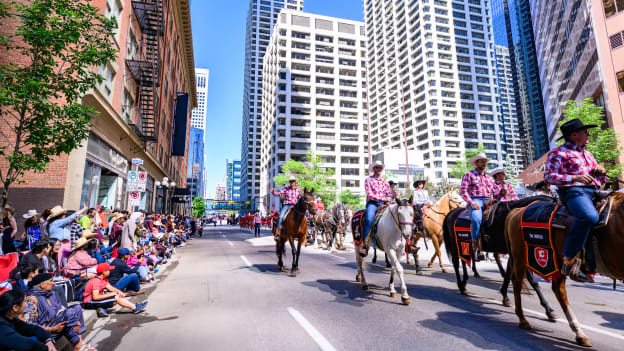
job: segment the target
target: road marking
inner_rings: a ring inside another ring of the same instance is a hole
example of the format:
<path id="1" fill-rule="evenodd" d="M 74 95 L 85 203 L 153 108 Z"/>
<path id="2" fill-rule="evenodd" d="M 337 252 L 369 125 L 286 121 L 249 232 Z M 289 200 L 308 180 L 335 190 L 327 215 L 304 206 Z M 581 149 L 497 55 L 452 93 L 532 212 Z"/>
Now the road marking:
<path id="1" fill-rule="evenodd" d="M 313 339 L 319 346 L 323 351 L 334 351 L 336 350 L 329 342 L 325 337 L 321 335 L 319 331 L 306 319 L 299 312 L 293 308 L 289 306 L 288 311 L 290 314 L 299 324 Z"/>
<path id="2" fill-rule="evenodd" d="M 247 266 L 251 268 L 253 266 L 248 260 L 245 256 L 241 255 L 240 256 L 241 258 Z"/>
<path id="3" fill-rule="evenodd" d="M 234 246 L 232 242 L 228 240 L 229 241 L 227 241 L 230 246 Z"/>
<path id="4" fill-rule="evenodd" d="M 226 237 L 223 233 L 222 236 L 224 239 Z"/>
<path id="5" fill-rule="evenodd" d="M 336 255 L 332 254 L 328 254 L 328 255 L 342 260 L 346 260 L 346 258 Z"/>

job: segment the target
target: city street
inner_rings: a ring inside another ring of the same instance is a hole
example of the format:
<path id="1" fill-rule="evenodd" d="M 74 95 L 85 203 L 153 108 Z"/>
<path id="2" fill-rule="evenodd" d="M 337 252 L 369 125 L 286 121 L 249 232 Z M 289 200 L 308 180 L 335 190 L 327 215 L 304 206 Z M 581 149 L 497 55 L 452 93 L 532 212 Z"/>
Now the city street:
<path id="1" fill-rule="evenodd" d="M 518 328 L 518 321 L 513 309 L 502 306 L 498 291 L 501 279 L 492 263 L 480 263 L 483 280 L 476 280 L 471 276 L 468 285 L 471 297 L 459 295 L 453 273 L 443 274 L 437 266 L 424 270 L 424 276 L 415 275 L 412 266 L 405 266 L 409 293 L 413 300 L 409 306 L 400 305 L 400 299 L 390 299 L 387 287 L 390 272 L 383 266 L 383 252 L 379 264 L 370 264 L 366 275 L 372 291 L 363 291 L 355 281 L 356 267 L 352 247 L 346 252 L 333 253 L 306 247 L 300 258 L 301 274 L 295 278 L 277 271 L 273 240 L 263 229 L 263 237 L 256 239 L 248 232 L 235 227 L 206 227 L 203 237 L 178 250 L 176 257 L 162 275 L 157 289 L 148 291 L 149 306 L 141 315 L 113 314 L 108 319 L 99 319 L 84 339 L 101 350 L 419 350 L 466 350 L 479 349 L 502 350 L 562 350 L 581 349 L 574 342 L 574 334 L 563 319 L 555 323 L 548 322 L 534 294 L 523 294 L 523 306 L 534 331 L 527 332 Z M 569 297 L 575 313 L 596 350 L 619 350 L 624 340 L 624 289 L 621 285 L 613 292 L 610 280 L 600 279 L 596 285 L 569 284 Z M 542 281 L 541 285 L 548 301 L 559 315 L 564 316 L 548 285 Z M 286 267 L 291 263 L 290 251 L 287 246 Z M 422 262 L 431 256 L 425 252 L 421 257 Z"/>

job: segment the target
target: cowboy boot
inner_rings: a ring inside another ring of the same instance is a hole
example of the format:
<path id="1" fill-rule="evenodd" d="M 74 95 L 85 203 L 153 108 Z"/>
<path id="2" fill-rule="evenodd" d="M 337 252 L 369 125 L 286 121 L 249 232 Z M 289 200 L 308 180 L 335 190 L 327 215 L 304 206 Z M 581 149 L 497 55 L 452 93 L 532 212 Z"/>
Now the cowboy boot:
<path id="1" fill-rule="evenodd" d="M 577 282 L 586 283 L 594 283 L 594 280 L 586 275 L 581 269 L 581 260 L 578 254 L 575 258 L 569 259 L 566 257 L 563 258 L 563 263 L 561 269 L 561 274 L 568 277 Z"/>
<path id="2" fill-rule="evenodd" d="M 359 253 L 361 257 L 365 257 L 368 255 L 369 243 L 371 234 L 370 233 L 361 245 L 359 251 Z"/>

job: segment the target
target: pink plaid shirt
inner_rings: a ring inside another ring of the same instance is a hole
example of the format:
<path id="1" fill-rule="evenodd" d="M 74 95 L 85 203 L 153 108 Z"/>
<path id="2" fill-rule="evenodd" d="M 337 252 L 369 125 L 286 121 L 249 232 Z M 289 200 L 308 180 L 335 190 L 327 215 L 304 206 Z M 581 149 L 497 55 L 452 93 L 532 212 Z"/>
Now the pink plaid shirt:
<path id="1" fill-rule="evenodd" d="M 559 187 L 586 186 L 585 184 L 572 181 L 572 176 L 579 175 L 589 174 L 593 176 L 595 180 L 591 185 L 599 187 L 607 181 L 606 175 L 597 176 L 590 173 L 598 164 L 592 154 L 584 148 L 570 142 L 566 142 L 565 144 L 550 151 L 545 167 L 544 175 L 544 179 L 547 183 L 559 186 Z"/>
<path id="2" fill-rule="evenodd" d="M 284 187 L 278 192 L 274 192 L 273 195 L 276 196 L 284 196 L 284 205 L 287 205 L 292 204 L 292 205 L 296 204 L 299 199 L 302 195 L 300 191 L 297 187 L 290 187 L 290 185 Z"/>
<path id="3" fill-rule="evenodd" d="M 475 169 L 474 169 L 462 176 L 461 189 L 461 195 L 464 200 L 468 204 L 472 203 L 472 197 L 481 197 L 490 198 L 494 194 L 496 189 L 495 186 L 494 181 L 486 172 L 480 173 Z"/>
<path id="4" fill-rule="evenodd" d="M 511 184 L 497 181 L 496 180 L 494 184 L 495 190 L 493 194 L 495 198 L 501 201 L 509 201 L 518 200 L 518 198 Z M 507 191 L 507 195 L 502 197 L 501 192 L 504 189 L 508 190 Z"/>
<path id="5" fill-rule="evenodd" d="M 367 201 L 382 201 L 386 197 L 392 197 L 392 193 L 389 185 L 387 181 L 381 177 L 377 178 L 371 176 L 365 179 L 365 185 L 366 197 Z"/>

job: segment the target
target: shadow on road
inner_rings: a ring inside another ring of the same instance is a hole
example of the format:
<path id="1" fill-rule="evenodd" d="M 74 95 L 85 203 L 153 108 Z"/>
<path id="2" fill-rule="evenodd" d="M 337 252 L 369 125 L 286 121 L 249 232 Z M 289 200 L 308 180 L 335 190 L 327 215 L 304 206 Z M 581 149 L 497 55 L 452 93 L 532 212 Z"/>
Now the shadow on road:
<path id="1" fill-rule="evenodd" d="M 603 326 L 619 330 L 624 330 L 624 314 L 620 313 L 609 312 L 603 311 L 595 311 L 594 313 L 602 317 L 606 322 L 601 324 Z"/>

